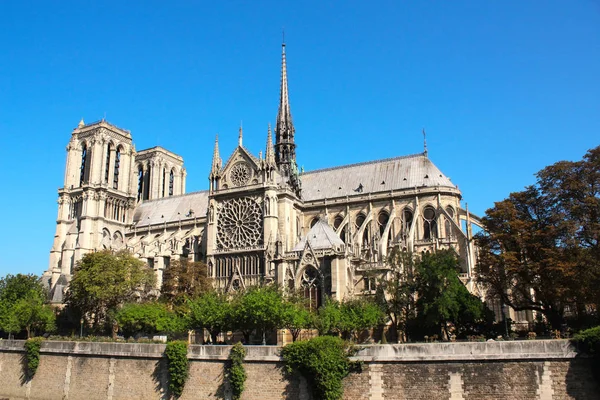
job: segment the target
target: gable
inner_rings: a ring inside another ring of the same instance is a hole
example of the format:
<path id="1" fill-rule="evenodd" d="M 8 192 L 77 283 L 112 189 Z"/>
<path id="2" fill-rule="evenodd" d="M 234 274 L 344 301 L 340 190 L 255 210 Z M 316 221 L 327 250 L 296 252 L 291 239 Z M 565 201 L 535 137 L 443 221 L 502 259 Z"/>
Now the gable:
<path id="1" fill-rule="evenodd" d="M 225 189 L 244 186 L 259 183 L 262 179 L 259 173 L 259 160 L 253 156 L 242 146 L 238 146 L 229 158 L 222 171 L 221 189 Z"/>

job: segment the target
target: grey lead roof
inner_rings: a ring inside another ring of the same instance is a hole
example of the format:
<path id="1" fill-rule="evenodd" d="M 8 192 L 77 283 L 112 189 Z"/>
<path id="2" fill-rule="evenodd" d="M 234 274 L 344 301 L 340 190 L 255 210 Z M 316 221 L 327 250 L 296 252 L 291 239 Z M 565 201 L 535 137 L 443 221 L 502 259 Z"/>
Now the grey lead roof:
<path id="1" fill-rule="evenodd" d="M 302 173 L 300 177 L 302 184 L 302 197 L 304 201 L 311 201 L 364 194 L 406 189 L 425 186 L 434 187 L 438 186 L 454 188 L 456 187 L 423 153 L 405 156 L 337 167 Z M 137 226 L 145 226 L 149 224 L 158 224 L 166 222 L 174 222 L 180 219 L 190 219 L 186 216 L 192 209 L 195 217 L 205 217 L 208 204 L 208 191 L 201 191 L 184 195 L 165 198 L 144 202 L 135 209 L 134 222 Z"/>
<path id="2" fill-rule="evenodd" d="M 455 186 L 423 153 L 405 156 L 307 172 L 301 175 L 302 189 L 302 196 L 304 201 L 310 201 L 363 194 L 428 186 L 432 187 L 439 186 L 455 188 Z"/>
<path id="3" fill-rule="evenodd" d="M 293 249 L 293 251 L 301 251 L 305 249 L 307 239 L 312 250 L 331 249 L 339 246 L 343 246 L 344 242 L 340 238 L 327 223 L 325 220 L 319 219 L 309 231 L 306 236 L 299 241 Z"/>
<path id="4" fill-rule="evenodd" d="M 170 197 L 144 202 L 136 208 L 133 221 L 136 226 L 143 226 L 168 222 L 175 222 L 181 219 L 183 220 L 195 217 L 205 217 L 208 204 L 208 191 L 200 191 L 183 195 Z M 190 210 L 193 210 L 193 215 L 189 215 Z"/>

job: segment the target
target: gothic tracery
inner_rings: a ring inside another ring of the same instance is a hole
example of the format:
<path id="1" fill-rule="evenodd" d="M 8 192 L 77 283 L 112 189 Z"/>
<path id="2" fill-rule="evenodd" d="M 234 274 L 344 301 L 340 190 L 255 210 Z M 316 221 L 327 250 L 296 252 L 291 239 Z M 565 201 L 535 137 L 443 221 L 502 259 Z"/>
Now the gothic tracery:
<path id="1" fill-rule="evenodd" d="M 218 247 L 221 249 L 228 249 L 248 247 L 254 247 L 262 243 L 262 208 L 256 200 L 249 197 L 226 200 L 221 204 L 218 212 L 217 235 Z"/>

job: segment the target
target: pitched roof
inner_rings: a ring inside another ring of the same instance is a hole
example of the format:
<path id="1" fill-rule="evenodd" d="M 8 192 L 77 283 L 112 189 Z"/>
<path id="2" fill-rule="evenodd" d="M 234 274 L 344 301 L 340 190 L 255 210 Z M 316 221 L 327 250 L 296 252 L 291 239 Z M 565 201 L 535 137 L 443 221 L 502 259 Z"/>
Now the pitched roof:
<path id="1" fill-rule="evenodd" d="M 208 204 L 208 191 L 200 191 L 184 195 L 167 197 L 155 200 L 145 201 L 136 208 L 133 220 L 137 227 L 160 223 L 177 221 L 180 219 L 189 219 L 186 217 L 191 209 L 196 217 L 205 217 Z"/>
<path id="2" fill-rule="evenodd" d="M 410 155 L 306 172 L 301 175 L 302 187 L 302 197 L 304 201 L 311 201 L 364 194 L 406 189 L 426 186 L 433 187 L 437 186 L 455 188 L 457 187 L 423 154 Z M 200 191 L 187 194 L 146 201 L 137 207 L 134 216 L 134 222 L 138 227 L 185 219 L 190 209 L 194 211 L 194 216 L 199 217 L 205 216 L 208 205 L 208 191 Z M 242 148 L 244 152 L 250 154 L 246 149 Z"/>
<path id="3" fill-rule="evenodd" d="M 325 249 L 329 249 L 344 245 L 344 243 L 331 227 L 327 223 L 325 220 L 319 219 L 308 232 L 307 235 L 300 240 L 293 249 L 293 251 L 301 251 L 305 249 L 307 239 L 313 250 Z"/>
<path id="4" fill-rule="evenodd" d="M 456 187 L 423 153 L 343 166 L 307 172 L 301 175 L 303 200 L 310 201 L 328 198 L 342 197 L 369 193 L 373 193 L 427 186 Z"/>

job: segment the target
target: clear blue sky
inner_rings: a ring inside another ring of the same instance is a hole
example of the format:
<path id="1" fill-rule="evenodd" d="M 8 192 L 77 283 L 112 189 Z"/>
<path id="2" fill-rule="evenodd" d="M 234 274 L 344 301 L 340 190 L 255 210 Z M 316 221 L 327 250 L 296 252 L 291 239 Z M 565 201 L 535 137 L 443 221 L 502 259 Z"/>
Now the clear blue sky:
<path id="1" fill-rule="evenodd" d="M 306 170 L 422 152 L 422 127 L 427 130 L 430 159 L 459 186 L 471 210 L 480 214 L 507 195 L 534 182 L 534 172 L 561 159 L 579 160 L 587 149 L 600 145 L 600 4 L 599 0 L 543 1 L 325 1 L 103 1 L 0 1 L 0 164 L 2 175 L 0 250 L 0 274 L 23 272 L 42 273 L 46 268 L 55 230 L 57 189 L 63 184 L 66 143 L 81 117 L 90 122 L 106 117 L 108 121 L 131 131 L 138 150 L 159 144 L 185 157 L 188 192 L 207 188 L 214 134 L 219 133 L 223 159 L 236 147 L 238 125 L 243 121 L 245 146 L 256 153 L 264 148 L 268 123 L 276 119 L 279 86 L 281 30 L 285 27 L 291 104 L 296 130 L 299 162 Z"/>

